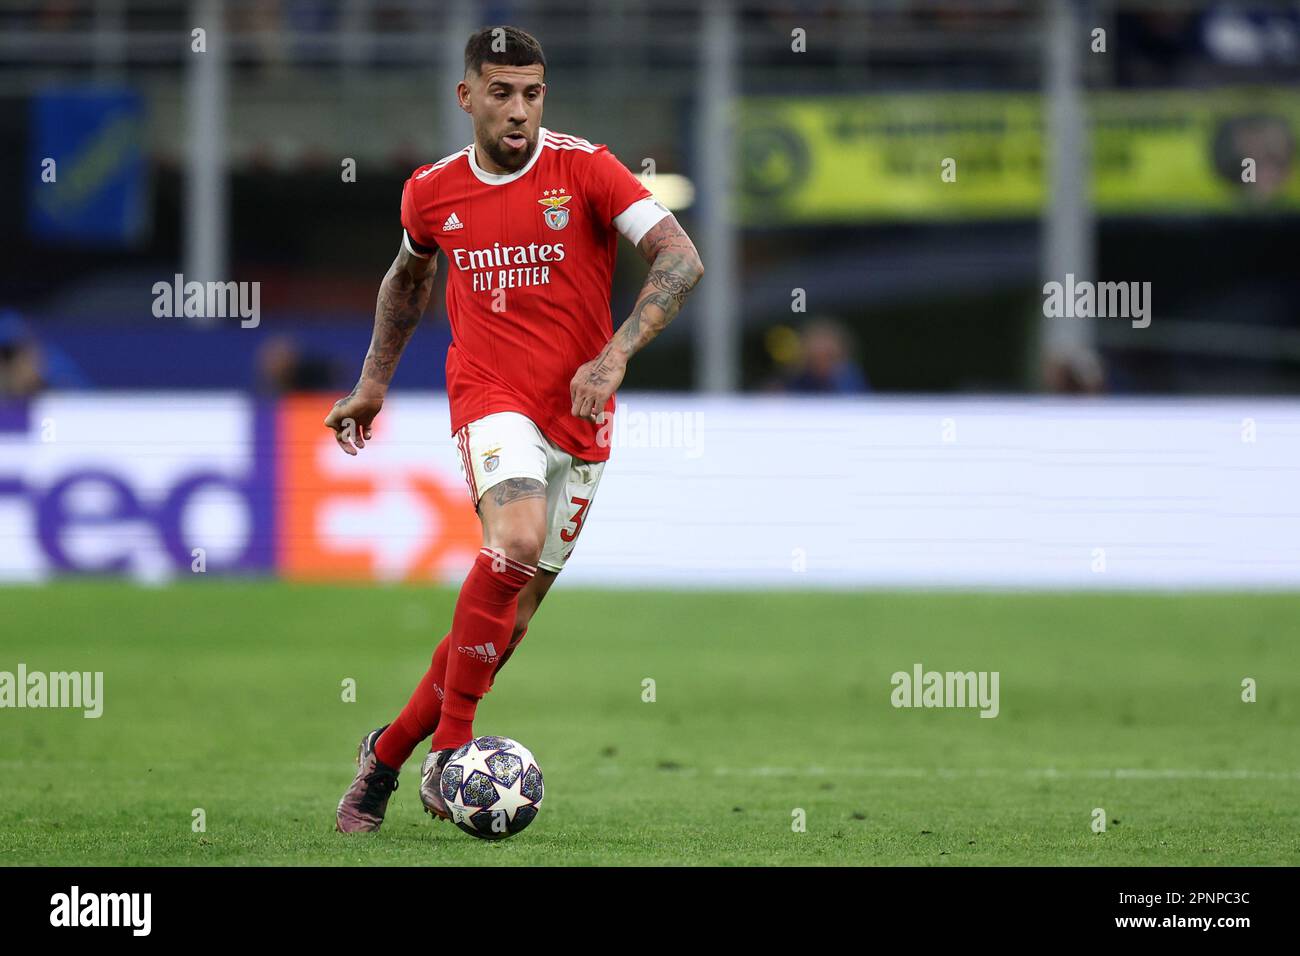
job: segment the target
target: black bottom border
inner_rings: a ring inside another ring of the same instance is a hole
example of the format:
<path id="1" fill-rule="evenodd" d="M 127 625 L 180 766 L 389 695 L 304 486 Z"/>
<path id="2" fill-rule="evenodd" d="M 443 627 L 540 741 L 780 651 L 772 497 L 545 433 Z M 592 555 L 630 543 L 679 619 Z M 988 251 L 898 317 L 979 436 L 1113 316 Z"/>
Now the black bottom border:
<path id="1" fill-rule="evenodd" d="M 1296 873 L 1294 868 L 637 868 L 603 869 L 515 868 L 483 869 L 410 868 L 0 868 L 0 907 L 6 939 L 32 934 L 210 943 L 279 939 L 305 943 L 318 939 L 346 946 L 399 941 L 408 932 L 415 943 L 468 917 L 476 935 L 496 936 L 491 922 L 520 920 L 510 934 L 539 932 L 551 924 L 574 941 L 610 928 L 623 935 L 641 925 L 646 932 L 743 937 L 793 932 L 808 937 L 902 934 L 919 940 L 1048 940 L 1131 936 L 1148 939 L 1205 940 L 1219 947 L 1246 934 L 1277 932 L 1291 923 Z M 117 908 L 124 926 L 70 926 L 95 912 Z M 134 898 L 134 911 L 118 896 L 102 905 L 98 894 L 147 894 L 149 933 L 141 936 L 144 896 Z"/>

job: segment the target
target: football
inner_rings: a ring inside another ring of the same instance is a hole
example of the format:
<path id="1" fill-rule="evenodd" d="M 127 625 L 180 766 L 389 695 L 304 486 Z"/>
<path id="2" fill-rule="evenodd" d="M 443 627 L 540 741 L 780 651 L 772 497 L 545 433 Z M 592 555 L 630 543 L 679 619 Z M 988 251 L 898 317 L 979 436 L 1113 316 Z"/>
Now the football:
<path id="1" fill-rule="evenodd" d="M 449 757 L 441 775 L 441 791 L 455 824 L 465 832 L 482 839 L 499 840 L 519 833 L 531 823 L 540 809 L 544 792 L 542 772 L 531 752 L 516 741 L 502 736 L 480 736 L 459 748 Z"/>

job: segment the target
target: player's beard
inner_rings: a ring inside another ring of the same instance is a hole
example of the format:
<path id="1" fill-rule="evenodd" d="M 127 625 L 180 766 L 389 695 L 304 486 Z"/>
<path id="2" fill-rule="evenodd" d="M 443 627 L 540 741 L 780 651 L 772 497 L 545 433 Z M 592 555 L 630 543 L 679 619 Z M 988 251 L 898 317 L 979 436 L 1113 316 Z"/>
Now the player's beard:
<path id="1" fill-rule="evenodd" d="M 531 157 L 537 145 L 537 135 L 530 136 L 524 129 L 506 129 L 499 136 L 490 138 L 486 144 L 480 143 L 481 147 L 494 164 L 501 168 L 512 171 L 516 171 L 524 166 Z M 520 132 L 524 134 L 528 141 L 525 149 L 519 153 L 509 149 L 501 142 L 501 137 L 512 132 Z"/>

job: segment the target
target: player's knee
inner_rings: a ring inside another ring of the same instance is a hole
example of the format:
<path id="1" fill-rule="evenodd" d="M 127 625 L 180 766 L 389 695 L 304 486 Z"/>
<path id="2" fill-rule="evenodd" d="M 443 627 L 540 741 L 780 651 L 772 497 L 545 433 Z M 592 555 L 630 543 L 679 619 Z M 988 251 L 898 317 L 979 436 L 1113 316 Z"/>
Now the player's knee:
<path id="1" fill-rule="evenodd" d="M 536 567 L 544 544 L 544 534 L 543 530 L 524 527 L 513 527 L 499 531 L 491 545 L 504 552 L 510 559 Z"/>

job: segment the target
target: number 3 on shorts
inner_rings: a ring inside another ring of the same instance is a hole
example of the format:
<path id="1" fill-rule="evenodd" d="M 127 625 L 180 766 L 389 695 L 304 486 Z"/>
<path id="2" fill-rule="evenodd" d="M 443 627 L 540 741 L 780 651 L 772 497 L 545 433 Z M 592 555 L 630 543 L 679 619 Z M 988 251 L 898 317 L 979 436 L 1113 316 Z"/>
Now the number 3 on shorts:
<path id="1" fill-rule="evenodd" d="M 560 538 L 567 543 L 573 542 L 577 538 L 581 531 L 586 511 L 591 499 L 573 496 L 570 503 L 577 506 L 577 511 L 571 516 L 570 521 L 573 525 L 572 532 L 567 528 L 560 529 Z"/>

